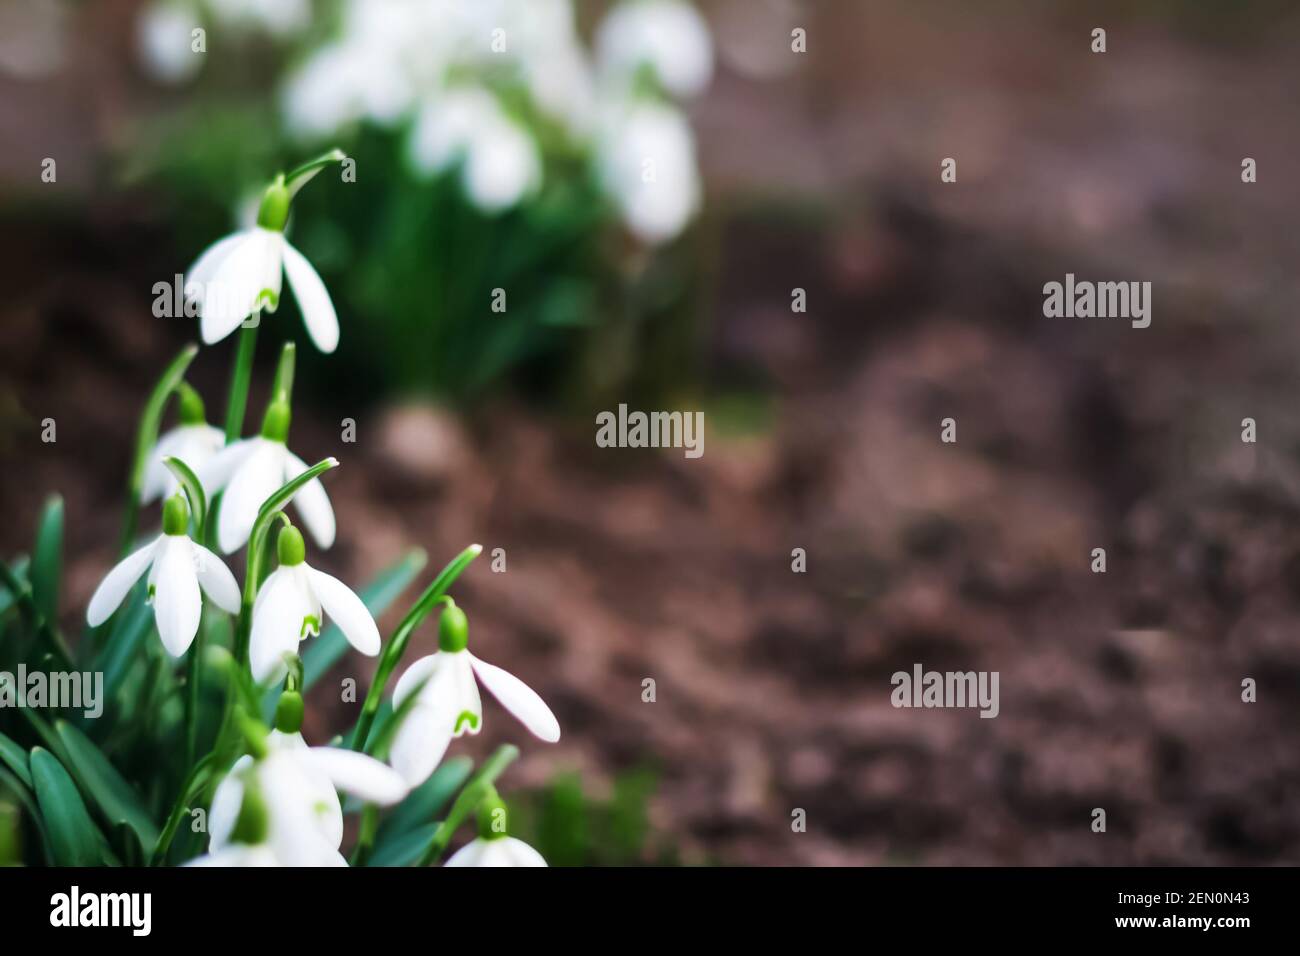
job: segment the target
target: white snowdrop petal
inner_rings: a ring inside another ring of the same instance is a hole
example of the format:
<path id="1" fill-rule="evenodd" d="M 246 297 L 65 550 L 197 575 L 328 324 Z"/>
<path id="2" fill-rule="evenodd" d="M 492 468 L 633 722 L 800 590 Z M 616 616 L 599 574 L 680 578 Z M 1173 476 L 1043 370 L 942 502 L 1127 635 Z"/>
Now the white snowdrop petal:
<path id="1" fill-rule="evenodd" d="M 336 533 L 335 517 L 329 498 L 320 479 L 316 477 L 300 488 L 293 497 L 294 506 L 318 547 L 328 550 L 334 542 Z M 286 448 L 284 454 L 284 482 L 292 480 L 306 470 L 308 465 Z"/>
<path id="2" fill-rule="evenodd" d="M 184 867 L 220 867 L 239 868 L 262 867 L 278 867 L 282 865 L 270 848 L 265 846 L 251 846 L 236 844 L 185 863 Z"/>
<path id="3" fill-rule="evenodd" d="M 302 757 L 310 765 L 325 775 L 337 789 L 366 801 L 386 806 L 402 800 L 409 791 L 404 779 L 399 773 L 372 757 L 358 752 L 330 747 L 315 747 L 305 752 Z"/>
<path id="4" fill-rule="evenodd" d="M 535 735 L 546 742 L 558 741 L 561 734 L 558 721 L 540 696 L 522 681 L 501 668 L 478 659 L 467 651 L 478 679 L 499 701 Z"/>
<path id="5" fill-rule="evenodd" d="M 239 611 L 241 603 L 241 595 L 235 578 L 220 557 L 201 545 L 193 543 L 195 565 L 198 581 L 202 589 L 215 604 L 223 610 L 233 614 Z"/>
<path id="6" fill-rule="evenodd" d="M 522 840 L 510 836 L 506 836 L 490 842 L 502 844 L 501 851 L 507 856 L 510 861 L 508 865 L 519 867 L 545 867 L 549 865 L 537 850 Z"/>
<path id="7" fill-rule="evenodd" d="M 290 569 L 281 568 L 271 574 L 263 584 L 255 604 L 250 639 L 250 666 L 254 679 L 261 684 L 284 670 L 283 655 L 296 653 L 302 632 L 303 619 L 313 611 Z"/>
<path id="8" fill-rule="evenodd" d="M 483 727 L 483 714 L 481 700 L 470 654 L 466 650 L 448 655 L 446 667 L 450 693 L 440 688 L 435 691 L 438 695 L 437 701 L 445 701 L 452 712 L 453 726 L 453 735 L 458 737 L 466 733 L 477 735 Z M 467 712 L 473 719 L 464 718 Z"/>
<path id="9" fill-rule="evenodd" d="M 172 657 L 181 657 L 189 647 L 197 631 L 201 614 L 201 599 L 190 538 L 181 536 L 166 536 L 157 558 L 154 603 L 156 625 L 164 647 Z"/>
<path id="10" fill-rule="evenodd" d="M 225 488 L 247 458 L 255 452 L 265 441 L 259 437 L 237 441 L 218 450 L 205 462 L 196 469 L 196 474 L 208 495 L 211 496 Z"/>
<path id="11" fill-rule="evenodd" d="M 184 273 L 184 293 L 186 297 L 202 300 L 205 287 L 227 255 L 247 236 L 247 231 L 239 231 L 225 237 L 210 245 Z"/>
<path id="12" fill-rule="evenodd" d="M 452 737 L 450 722 L 444 708 L 417 704 L 406 716 L 399 728 L 390 751 L 390 763 L 410 787 L 414 788 L 427 779 L 438 765 L 450 744 Z"/>
<path id="13" fill-rule="evenodd" d="M 237 821 L 243 797 L 243 786 L 240 774 L 253 762 L 251 756 L 245 755 L 237 760 L 230 772 L 221 782 L 215 791 L 208 816 L 209 846 L 211 850 L 218 850 L 227 844 Z"/>
<path id="14" fill-rule="evenodd" d="M 241 234 L 240 242 L 234 244 L 218 263 L 204 287 L 201 309 L 201 334 L 205 344 L 213 344 L 225 338 L 251 313 L 264 285 L 268 257 L 271 253 L 263 230 L 254 229 Z"/>
<path id="15" fill-rule="evenodd" d="M 318 349 L 325 353 L 331 353 L 336 349 L 339 339 L 339 327 L 336 312 L 326 288 L 315 269 L 305 257 L 286 241 L 284 245 L 284 269 L 303 317 L 308 332 Z"/>
<path id="16" fill-rule="evenodd" d="M 308 581 L 325 614 L 337 624 L 350 644 L 361 653 L 368 656 L 375 656 L 380 651 L 381 641 L 376 623 L 361 598 L 335 577 L 315 569 L 307 567 Z"/>
<path id="17" fill-rule="evenodd" d="M 399 708 L 408 695 L 424 684 L 432 675 L 438 666 L 441 659 L 440 654 L 437 653 L 415 660 L 399 678 L 393 691 L 392 705 L 395 710 Z"/>
<path id="18" fill-rule="evenodd" d="M 162 540 L 161 536 L 120 561 L 101 582 L 90 600 L 87 611 L 87 621 L 90 626 L 97 627 L 110 617 L 136 582 L 149 567 Z"/>
<path id="19" fill-rule="evenodd" d="M 284 445 L 262 439 L 243 462 L 230 480 L 221 501 L 218 520 L 218 540 L 221 550 L 228 554 L 243 546 L 247 541 L 260 507 L 282 485 Z"/>
<path id="20" fill-rule="evenodd" d="M 176 454 L 184 444 L 184 425 L 164 433 L 158 440 L 149 455 L 141 491 L 141 504 L 147 504 L 163 496 L 176 484 L 175 478 L 163 462 L 164 458 Z"/>
<path id="21" fill-rule="evenodd" d="M 480 859 L 488 841 L 476 837 L 458 850 L 445 862 L 444 867 L 476 867 L 480 865 Z"/>

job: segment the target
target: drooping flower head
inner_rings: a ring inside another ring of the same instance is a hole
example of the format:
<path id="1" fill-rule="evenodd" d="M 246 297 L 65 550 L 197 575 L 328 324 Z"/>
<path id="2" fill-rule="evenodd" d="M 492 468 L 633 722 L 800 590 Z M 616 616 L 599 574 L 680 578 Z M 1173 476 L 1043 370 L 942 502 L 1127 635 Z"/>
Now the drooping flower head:
<path id="1" fill-rule="evenodd" d="M 160 437 L 150 455 L 146 469 L 141 492 L 141 504 L 147 504 L 157 499 L 169 497 L 178 490 L 178 481 L 163 460 L 169 457 L 176 457 L 197 473 L 224 444 L 224 432 L 207 423 L 203 401 L 196 391 L 183 382 L 178 390 L 180 424 Z"/>
<path id="2" fill-rule="evenodd" d="M 87 621 L 92 628 L 104 623 L 118 607 L 137 580 L 148 570 L 148 601 L 154 608 L 156 625 L 164 647 L 171 656 L 178 657 L 185 653 L 197 633 L 201 612 L 201 589 L 220 609 L 236 614 L 240 604 L 239 589 L 233 576 L 219 557 L 188 537 L 189 509 L 183 496 L 176 494 L 168 499 L 163 509 L 163 534 L 119 562 L 102 581 L 92 596 L 87 612 Z"/>
<path id="3" fill-rule="evenodd" d="M 197 304 L 203 341 L 210 345 L 225 338 L 250 316 L 262 311 L 275 312 L 279 306 L 283 276 L 287 275 L 311 339 L 322 352 L 332 353 L 340 340 L 337 315 L 325 285 L 309 262 L 284 236 L 292 200 L 297 191 L 326 164 L 344 159 L 342 152 L 335 151 L 293 173 L 278 175 L 263 194 L 255 227 L 233 233 L 213 244 L 199 256 L 186 274 L 185 296 Z"/>
<path id="4" fill-rule="evenodd" d="M 392 764 L 412 787 L 427 778 L 440 762 L 452 739 L 466 733 L 478 734 L 482 726 L 482 706 L 477 684 L 481 683 L 538 738 L 551 743 L 561 738 L 558 721 L 540 696 L 522 681 L 500 668 L 479 659 L 468 651 L 468 623 L 465 614 L 451 602 L 442 614 L 439 629 L 439 651 L 413 662 L 396 684 L 392 701 L 395 710 L 413 693 L 419 695 L 397 730 L 390 756 Z"/>
<path id="5" fill-rule="evenodd" d="M 253 607 L 250 646 L 250 665 L 254 679 L 263 682 L 281 675 L 284 671 L 286 655 L 296 655 L 300 641 L 319 634 L 326 614 L 334 620 L 350 644 L 363 655 L 374 656 L 379 652 L 381 642 L 377 626 L 361 599 L 337 578 L 310 567 L 305 561 L 305 545 L 302 535 L 295 527 L 282 528 L 277 543 L 279 566 L 262 584 Z"/>
<path id="6" fill-rule="evenodd" d="M 267 408 L 260 435 L 234 442 L 222 449 L 208 461 L 198 475 L 210 495 L 224 490 L 218 517 L 217 540 L 222 552 L 229 554 L 246 544 L 262 503 L 278 489 L 308 469 L 306 463 L 286 448 L 291 412 L 287 401 L 277 397 Z M 329 548 L 334 542 L 336 526 L 332 507 L 321 480 L 313 479 L 303 486 L 294 497 L 294 507 L 319 548 Z"/>
<path id="7" fill-rule="evenodd" d="M 548 864 L 537 850 L 525 842 L 508 834 L 508 810 L 493 786 L 479 805 L 477 816 L 478 836 L 455 853 L 444 865 L 448 867 L 544 867 Z"/>

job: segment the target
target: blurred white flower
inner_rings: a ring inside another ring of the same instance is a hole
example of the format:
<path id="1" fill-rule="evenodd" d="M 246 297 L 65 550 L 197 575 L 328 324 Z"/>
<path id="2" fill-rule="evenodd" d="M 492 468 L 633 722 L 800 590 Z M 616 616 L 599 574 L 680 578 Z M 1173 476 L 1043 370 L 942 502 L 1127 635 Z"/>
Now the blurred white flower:
<path id="1" fill-rule="evenodd" d="M 221 866 L 278 865 L 289 866 L 346 866 L 339 850 L 344 833 L 342 808 L 336 791 L 340 790 L 371 803 L 390 806 L 404 798 L 408 791 L 400 776 L 378 760 L 363 754 L 332 747 L 309 747 L 300 734 L 272 731 L 267 737 L 268 754 L 258 762 L 250 755 L 242 756 L 216 790 L 209 815 L 210 855 L 194 864 Z M 245 792 L 244 774 L 253 772 L 266 807 L 266 840 L 253 846 L 232 842 Z"/>
<path id="2" fill-rule="evenodd" d="M 191 4 L 180 2 L 156 2 L 150 4 L 141 11 L 136 23 L 136 37 L 137 51 L 144 66 L 153 77 L 165 83 L 179 83 L 194 76 L 203 64 L 203 54 L 194 52 L 192 31 L 200 26 L 198 12 Z"/>
<path id="3" fill-rule="evenodd" d="M 240 606 L 239 588 L 233 576 L 218 556 L 187 536 L 188 510 L 181 496 L 172 496 L 164 507 L 163 534 L 121 561 L 109 572 L 93 594 L 87 609 L 87 623 L 94 628 L 107 621 L 140 577 L 148 570 L 148 602 L 154 609 L 156 626 L 165 649 L 172 657 L 179 657 L 187 651 L 197 632 L 201 615 L 200 588 L 220 609 L 236 614 Z"/>
<path id="4" fill-rule="evenodd" d="M 285 655 L 296 655 L 300 641 L 319 634 L 324 622 L 324 612 L 332 618 L 352 646 L 365 656 L 375 656 L 381 647 L 381 639 L 373 618 L 360 597 L 337 578 L 313 568 L 304 561 L 304 540 L 295 527 L 282 528 L 277 544 L 280 565 L 261 585 L 253 609 L 250 642 L 250 667 L 254 679 L 260 683 L 283 674 Z"/>
<path id="5" fill-rule="evenodd" d="M 178 490 L 178 481 L 162 460 L 167 457 L 178 458 L 196 472 L 224 445 L 224 434 L 222 430 L 203 421 L 191 423 L 182 423 L 160 437 L 149 457 L 141 492 L 141 504 L 147 504 L 157 499 L 169 497 Z"/>
<path id="6" fill-rule="evenodd" d="M 477 837 L 454 854 L 445 863 L 445 867 L 546 867 L 546 861 L 536 849 L 518 838 L 502 835 L 493 838 Z"/>
<path id="7" fill-rule="evenodd" d="M 694 138 L 688 122 L 678 109 L 650 100 L 638 100 L 624 107 L 612 109 L 604 121 L 598 147 L 602 181 L 618 206 L 629 229 L 645 242 L 658 243 L 671 239 L 681 232 L 699 206 L 701 189 L 695 158 Z"/>
<path id="8" fill-rule="evenodd" d="M 678 0 L 636 0 L 616 7 L 601 24 L 596 35 L 596 48 L 599 67 L 606 74 L 627 81 L 644 65 L 650 67 L 665 90 L 675 96 L 686 97 L 697 95 L 708 85 L 713 69 L 712 42 L 707 24 L 693 6 Z"/>
<path id="9" fill-rule="evenodd" d="M 311 9 L 310 0 L 206 0 L 215 20 L 224 25 L 255 29 L 276 37 L 282 38 L 305 28 L 311 22 Z"/>
<path id="10" fill-rule="evenodd" d="M 409 148 L 411 161 L 417 170 L 426 174 L 443 170 L 462 161 L 462 181 L 467 195 L 475 206 L 486 212 L 496 212 L 514 206 L 539 183 L 542 163 L 529 134 L 508 118 L 492 95 L 479 88 L 457 88 L 426 104 L 419 114 L 412 133 Z"/>

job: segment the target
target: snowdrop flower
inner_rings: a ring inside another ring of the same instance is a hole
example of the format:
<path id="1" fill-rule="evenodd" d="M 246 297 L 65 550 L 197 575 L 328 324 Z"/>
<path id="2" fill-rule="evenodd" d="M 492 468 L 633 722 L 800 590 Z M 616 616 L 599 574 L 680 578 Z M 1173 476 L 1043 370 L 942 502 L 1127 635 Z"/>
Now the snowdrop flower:
<path id="1" fill-rule="evenodd" d="M 276 400 L 268 407 L 260 435 L 235 442 L 218 451 L 201 469 L 197 476 L 211 495 L 224 489 L 218 516 L 218 543 L 222 552 L 229 554 L 247 542 L 261 505 L 284 484 L 307 470 L 307 465 L 287 448 L 286 442 L 291 413 L 287 402 Z M 314 478 L 299 490 L 293 500 L 294 508 L 320 548 L 329 548 L 335 539 L 336 525 L 332 506 L 320 480 Z"/>
<path id="2" fill-rule="evenodd" d="M 389 806 L 404 798 L 409 790 L 399 775 L 381 762 L 367 755 L 332 747 L 309 747 L 299 733 L 274 730 L 265 738 L 265 752 L 258 758 L 250 754 L 240 758 L 215 792 L 209 816 L 210 854 L 196 864 L 214 866 L 280 865 L 285 866 L 346 866 L 339 851 L 344 833 L 342 808 L 336 790 L 372 803 Z"/>
<path id="3" fill-rule="evenodd" d="M 163 534 L 124 559 L 113 568 L 95 591 L 88 606 L 87 622 L 96 628 L 110 617 L 139 578 L 148 570 L 148 601 L 154 607 L 156 624 L 165 649 L 172 657 L 181 657 L 189 647 L 198 629 L 201 612 L 200 588 L 218 607 L 230 613 L 238 612 L 240 604 L 239 589 L 233 576 L 218 556 L 187 537 L 189 513 L 184 497 L 174 494 L 163 507 Z"/>
<path id="4" fill-rule="evenodd" d="M 543 867 L 548 866 L 540 853 L 528 844 L 506 833 L 506 820 L 507 812 L 504 804 L 493 789 L 480 805 L 478 812 L 478 836 L 455 853 L 446 863 L 446 867 Z"/>
<path id="5" fill-rule="evenodd" d="M 180 425 L 160 437 L 151 454 L 146 469 L 141 492 L 141 504 L 147 504 L 157 499 L 169 497 L 179 489 L 179 482 L 163 461 L 168 457 L 176 457 L 197 473 L 224 444 L 224 434 L 222 430 L 207 424 L 202 399 L 190 386 L 182 384 L 180 391 Z"/>
<path id="6" fill-rule="evenodd" d="M 479 734 L 482 723 L 482 707 L 477 685 L 479 681 L 538 738 L 551 743 L 561 738 L 558 721 L 538 694 L 517 678 L 502 669 L 478 659 L 467 650 L 468 624 L 464 613 L 452 603 L 444 610 L 439 627 L 439 652 L 413 662 L 394 687 L 393 706 L 396 710 L 412 692 L 419 695 L 399 727 L 390 754 L 393 766 L 413 788 L 428 777 L 441 760 L 452 739 L 466 733 Z"/>
<path id="7" fill-rule="evenodd" d="M 443 170 L 462 161 L 462 182 L 469 200 L 482 211 L 492 213 L 513 207 L 535 188 L 541 177 L 541 162 L 535 143 L 527 132 L 506 116 L 493 95 L 479 88 L 461 88 L 448 93 L 426 104 L 416 120 L 409 146 L 410 158 L 417 171 L 427 174 Z"/>
<path id="8" fill-rule="evenodd" d="M 179 83 L 195 75 L 203 63 L 205 56 L 194 51 L 192 31 L 200 26 L 197 11 L 189 4 L 172 2 L 154 2 L 146 7 L 137 21 L 136 43 L 139 56 L 148 71 L 157 79 L 166 83 Z"/>
<path id="9" fill-rule="evenodd" d="M 666 91 L 676 96 L 686 97 L 698 94 L 708 85 L 713 69 L 713 51 L 708 26 L 701 15 L 691 5 L 675 0 L 642 0 L 616 7 L 601 24 L 596 37 L 597 58 L 601 69 L 607 74 L 630 81 L 643 65 L 648 65 Z"/>
<path id="10" fill-rule="evenodd" d="M 255 226 L 221 239 L 204 251 L 186 273 L 185 296 L 197 303 L 205 345 L 223 340 L 251 314 L 263 310 L 275 312 L 279 305 L 283 274 L 287 276 L 311 338 L 321 352 L 332 353 L 340 340 L 337 315 L 325 285 L 307 259 L 286 240 L 283 234 L 292 194 L 281 176 L 265 192 Z"/>
<path id="11" fill-rule="evenodd" d="M 319 634 L 323 621 L 322 610 L 334 619 L 351 645 L 364 655 L 373 656 L 379 652 L 381 641 L 376 624 L 361 599 L 339 580 L 306 564 L 303 536 L 295 527 L 281 529 L 277 545 L 280 566 L 263 581 L 253 608 L 250 642 L 250 665 L 254 679 L 260 683 L 283 674 L 285 655 L 296 655 L 300 640 Z"/>
<path id="12" fill-rule="evenodd" d="M 603 181 L 617 204 L 629 229 L 643 241 L 657 243 L 671 239 L 680 233 L 698 208 L 701 190 L 695 159 L 694 139 L 689 125 L 678 109 L 648 100 L 639 100 L 609 114 L 605 119 L 599 162 Z"/>

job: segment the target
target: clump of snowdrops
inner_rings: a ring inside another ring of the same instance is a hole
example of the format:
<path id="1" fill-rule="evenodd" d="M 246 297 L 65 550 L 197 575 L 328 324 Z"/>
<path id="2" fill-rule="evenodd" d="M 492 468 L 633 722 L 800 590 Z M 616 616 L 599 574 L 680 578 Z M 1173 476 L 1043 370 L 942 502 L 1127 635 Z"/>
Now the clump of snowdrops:
<path id="1" fill-rule="evenodd" d="M 237 335 L 223 425 L 208 424 L 205 400 L 185 379 L 199 346 L 186 347 L 163 372 L 140 418 L 124 513 L 120 560 L 104 574 L 86 609 L 86 628 L 74 648 L 57 622 L 64 514 L 58 498 L 44 509 L 31 557 L 0 564 L 0 694 L 18 706 L 0 710 L 0 789 L 17 799 L 28 836 L 22 859 L 59 865 L 429 865 L 441 860 L 461 825 L 475 825 L 478 835 L 448 859 L 446 865 L 545 865 L 538 852 L 513 836 L 496 781 L 519 752 L 513 745 L 500 747 L 476 771 L 466 756 L 445 757 L 454 739 L 483 728 L 480 684 L 540 740 L 559 740 L 559 723 L 541 698 L 516 677 L 471 653 L 468 618 L 448 591 L 482 549 L 471 544 L 432 579 L 385 642 L 374 620 L 421 574 L 423 553 L 407 554 L 360 593 L 314 566 L 315 554 L 334 544 L 335 518 L 323 478 L 341 463 L 332 456 L 310 465 L 293 453 L 290 435 L 296 347 L 291 341 L 281 351 L 267 408 L 250 435 L 244 425 L 259 323 L 278 310 L 287 284 L 312 344 L 327 354 L 339 345 L 339 324 L 329 292 L 310 263 L 284 236 L 292 204 L 302 186 L 346 158 L 337 149 L 273 179 L 261 196 L 256 225 L 214 242 L 185 273 L 186 314 L 198 316 L 202 340 L 210 348 Z M 378 661 L 348 732 L 312 746 L 302 736 L 306 692 L 351 648 Z M 102 677 L 101 714 L 31 691 L 30 674 L 57 686 L 62 674 Z M 437 623 L 438 652 L 404 663 L 410 639 L 426 618 Z M 349 857 L 342 853 L 346 813 L 360 816 Z M 160 426 L 174 405 L 176 424 L 164 433 Z"/>
<path id="2" fill-rule="evenodd" d="M 714 70 L 713 42 L 705 19 L 688 0 L 627 0 L 614 4 L 584 33 L 569 0 L 151 0 L 137 19 L 139 56 L 147 73 L 177 90 L 135 136 L 122 168 L 127 181 L 148 181 L 198 228 L 247 206 L 264 170 L 335 144 L 357 160 L 357 186 L 333 203 L 330 216 L 305 216 L 297 235 L 350 313 L 368 316 L 345 360 L 355 377 L 369 376 L 399 391 L 431 391 L 449 399 L 472 396 L 512 373 L 543 389 L 593 388 L 634 375 L 636 355 L 674 347 L 673 319 L 695 295 L 694 221 L 704 198 L 694 132 L 686 107 L 707 88 Z M 204 52 L 195 54 L 194 31 L 205 31 Z"/>

